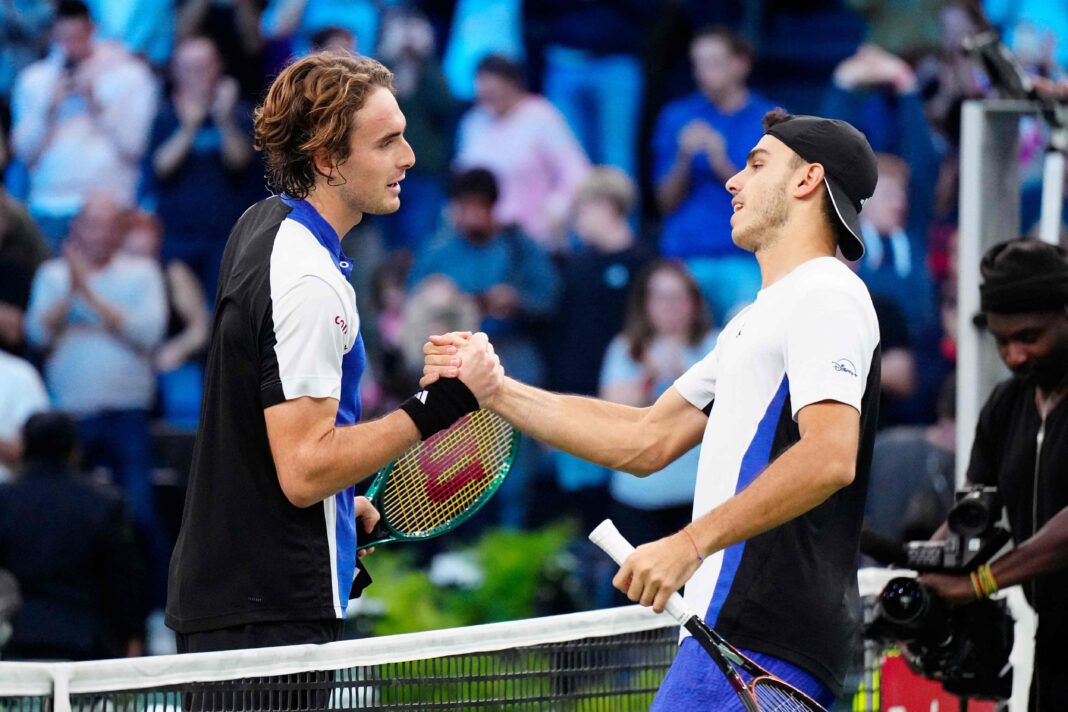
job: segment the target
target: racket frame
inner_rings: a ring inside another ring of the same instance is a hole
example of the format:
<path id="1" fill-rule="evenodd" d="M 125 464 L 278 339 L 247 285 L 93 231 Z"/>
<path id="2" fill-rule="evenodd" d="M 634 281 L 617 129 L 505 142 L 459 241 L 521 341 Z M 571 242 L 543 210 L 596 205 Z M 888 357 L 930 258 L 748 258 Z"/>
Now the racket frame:
<path id="1" fill-rule="evenodd" d="M 357 529 L 358 549 L 364 549 L 386 543 L 400 541 L 420 541 L 436 537 L 458 527 L 478 512 L 501 485 L 512 467 L 517 456 L 521 433 L 509 424 L 511 432 L 508 458 L 498 466 L 495 472 L 486 472 L 485 475 L 491 479 L 490 485 L 462 511 L 447 522 L 415 535 L 400 532 L 391 526 L 381 496 L 390 477 L 400 460 L 407 456 L 414 449 L 424 447 L 431 439 L 421 441 L 415 444 L 380 470 L 364 495 L 380 513 L 380 518 L 370 533 L 363 532 L 358 522 Z M 358 540 L 361 534 L 369 538 L 366 543 Z"/>

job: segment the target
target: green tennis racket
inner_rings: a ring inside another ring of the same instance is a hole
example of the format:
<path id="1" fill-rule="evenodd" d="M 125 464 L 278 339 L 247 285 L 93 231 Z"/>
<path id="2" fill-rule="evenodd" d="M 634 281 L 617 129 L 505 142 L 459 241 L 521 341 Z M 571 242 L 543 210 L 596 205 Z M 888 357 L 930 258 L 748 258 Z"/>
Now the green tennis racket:
<path id="1" fill-rule="evenodd" d="M 516 457 L 520 436 L 503 418 L 487 410 L 478 410 L 462 418 L 452 426 L 413 446 L 378 473 L 365 495 L 380 513 L 380 520 L 367 536 L 368 540 L 358 542 L 361 549 L 392 541 L 415 541 L 436 537 L 457 527 L 481 509 L 503 482 Z"/>

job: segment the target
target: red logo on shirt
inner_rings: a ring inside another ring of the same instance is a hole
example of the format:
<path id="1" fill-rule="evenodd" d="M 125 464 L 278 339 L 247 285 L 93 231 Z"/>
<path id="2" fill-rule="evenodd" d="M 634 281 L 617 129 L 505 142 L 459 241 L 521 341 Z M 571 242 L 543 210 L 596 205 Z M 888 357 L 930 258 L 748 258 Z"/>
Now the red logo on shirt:
<path id="1" fill-rule="evenodd" d="M 343 334 L 347 334 L 348 327 L 346 321 L 339 315 L 335 317 L 335 324 L 339 325 Z"/>

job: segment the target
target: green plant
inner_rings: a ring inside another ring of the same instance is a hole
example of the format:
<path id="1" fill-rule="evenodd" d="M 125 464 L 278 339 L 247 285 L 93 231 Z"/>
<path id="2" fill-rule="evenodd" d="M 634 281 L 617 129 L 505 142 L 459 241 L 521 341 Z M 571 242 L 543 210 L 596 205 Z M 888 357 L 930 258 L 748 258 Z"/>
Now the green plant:
<path id="1" fill-rule="evenodd" d="M 368 560 L 376 582 L 364 593 L 384 603 L 384 611 L 370 626 L 372 633 L 379 636 L 528 618 L 541 614 L 537 604 L 550 580 L 559 578 L 559 568 L 576 528 L 569 523 L 551 525 L 537 531 L 489 530 L 474 544 L 459 551 L 472 559 L 483 572 L 481 584 L 473 588 L 436 586 L 423 570 L 416 567 L 412 554 L 401 545 L 383 547 Z"/>

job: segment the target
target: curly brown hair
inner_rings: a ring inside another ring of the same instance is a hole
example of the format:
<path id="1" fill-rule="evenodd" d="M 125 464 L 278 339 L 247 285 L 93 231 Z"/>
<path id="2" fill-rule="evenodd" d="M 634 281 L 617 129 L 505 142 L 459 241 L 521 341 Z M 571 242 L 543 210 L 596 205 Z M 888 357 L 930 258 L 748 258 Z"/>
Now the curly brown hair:
<path id="1" fill-rule="evenodd" d="M 382 87 L 394 92 L 392 72 L 374 59 L 328 52 L 319 52 L 299 60 L 285 68 L 273 82 L 264 101 L 254 112 L 254 146 L 265 153 L 268 182 L 271 188 L 299 199 L 305 198 L 314 186 L 317 172 L 313 157 L 322 150 L 339 165 L 348 158 L 350 130 L 354 127 L 354 116 L 374 88 Z"/>

